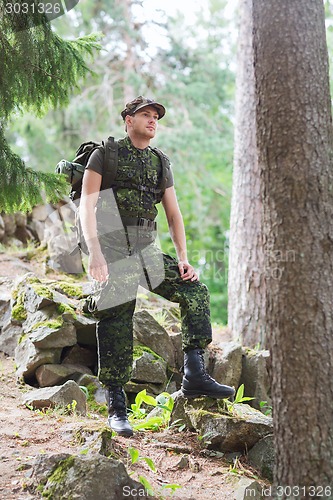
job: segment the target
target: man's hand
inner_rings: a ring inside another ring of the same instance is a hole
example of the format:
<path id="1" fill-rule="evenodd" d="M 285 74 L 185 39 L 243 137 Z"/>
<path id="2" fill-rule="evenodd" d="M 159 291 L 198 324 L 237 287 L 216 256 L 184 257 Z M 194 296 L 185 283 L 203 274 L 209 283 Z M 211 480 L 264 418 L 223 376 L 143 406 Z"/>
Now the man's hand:
<path id="1" fill-rule="evenodd" d="M 186 261 L 179 261 L 178 266 L 180 273 L 182 279 L 185 280 L 197 281 L 198 280 L 198 276 L 196 272 L 192 266 Z"/>
<path id="2" fill-rule="evenodd" d="M 108 273 L 108 268 L 107 263 L 101 250 L 97 250 L 90 252 L 89 256 L 88 265 L 88 272 L 91 277 L 100 282 L 106 282 L 109 276 Z"/>

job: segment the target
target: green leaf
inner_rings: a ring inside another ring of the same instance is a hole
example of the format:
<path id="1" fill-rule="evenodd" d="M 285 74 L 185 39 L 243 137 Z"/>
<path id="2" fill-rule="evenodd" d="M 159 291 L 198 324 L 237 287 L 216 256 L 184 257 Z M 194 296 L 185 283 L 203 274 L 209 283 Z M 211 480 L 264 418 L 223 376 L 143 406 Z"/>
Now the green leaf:
<path id="1" fill-rule="evenodd" d="M 143 457 L 143 459 L 147 464 L 153 472 L 157 472 L 156 466 L 155 465 L 152 459 L 148 457 Z"/>
<path id="2" fill-rule="evenodd" d="M 146 394 L 142 396 L 142 398 L 145 403 L 155 407 L 157 404 L 155 398 Z"/>
<path id="3" fill-rule="evenodd" d="M 242 384 L 237 391 L 234 403 L 235 404 L 239 403 L 242 399 L 244 394 L 244 384 Z"/>
<path id="4" fill-rule="evenodd" d="M 143 476 L 139 476 L 139 478 L 138 478 L 140 482 L 151 495 L 153 494 L 153 488 L 149 481 L 144 477 Z"/>
<path id="5" fill-rule="evenodd" d="M 139 459 L 139 450 L 135 448 L 131 447 L 128 448 L 128 453 L 129 453 L 131 458 L 131 462 L 132 464 L 136 463 Z"/>

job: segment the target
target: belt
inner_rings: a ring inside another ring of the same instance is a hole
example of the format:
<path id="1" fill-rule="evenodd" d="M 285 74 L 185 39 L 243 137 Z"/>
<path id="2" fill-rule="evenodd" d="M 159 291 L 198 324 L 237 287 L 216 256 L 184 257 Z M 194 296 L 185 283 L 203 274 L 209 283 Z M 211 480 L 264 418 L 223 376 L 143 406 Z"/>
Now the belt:
<path id="1" fill-rule="evenodd" d="M 149 230 L 154 231 L 157 229 L 157 223 L 153 220 L 148 219 L 144 218 L 138 218 L 132 217 L 134 218 L 128 217 L 121 217 L 124 226 L 137 226 L 141 229 L 145 229 Z"/>

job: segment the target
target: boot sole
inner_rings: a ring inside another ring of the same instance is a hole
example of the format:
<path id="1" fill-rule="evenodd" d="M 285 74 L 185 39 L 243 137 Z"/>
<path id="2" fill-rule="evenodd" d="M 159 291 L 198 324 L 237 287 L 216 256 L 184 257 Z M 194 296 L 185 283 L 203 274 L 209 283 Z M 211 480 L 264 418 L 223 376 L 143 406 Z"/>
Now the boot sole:
<path id="1" fill-rule="evenodd" d="M 233 397 L 235 392 L 223 394 L 219 394 L 213 393 L 215 394 L 203 393 L 195 391 L 185 390 L 187 389 L 181 389 L 181 390 L 185 398 L 191 399 L 199 397 L 209 397 L 215 399 L 223 399 L 231 397 Z"/>

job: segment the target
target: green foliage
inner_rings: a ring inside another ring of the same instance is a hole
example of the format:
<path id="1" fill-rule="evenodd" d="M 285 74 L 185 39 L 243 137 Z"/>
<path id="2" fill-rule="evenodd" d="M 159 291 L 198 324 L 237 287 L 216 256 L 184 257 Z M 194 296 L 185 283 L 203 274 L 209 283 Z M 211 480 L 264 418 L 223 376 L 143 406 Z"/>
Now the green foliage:
<path id="1" fill-rule="evenodd" d="M 151 430 L 156 431 L 168 426 L 171 414 L 174 404 L 174 402 L 170 394 L 164 392 L 154 398 L 146 393 L 146 389 L 136 394 L 135 403 L 131 405 L 131 414 L 129 419 L 132 423 L 135 430 Z M 156 415 L 146 418 L 146 409 L 141 407 L 143 402 L 144 403 L 157 409 Z"/>
<path id="2" fill-rule="evenodd" d="M 0 20 L 0 65 L 2 69 L 0 84 L 1 113 L 0 118 L 0 165 L 1 169 L 0 188 L 2 195 L 0 201 L 0 211 L 30 211 L 34 205 L 43 201 L 42 194 L 44 190 L 48 201 L 56 201 L 66 188 L 64 181 L 55 175 L 49 175 L 30 168 L 26 168 L 21 158 L 11 150 L 5 137 L 5 125 L 12 114 L 30 110 L 39 115 L 45 113 L 47 109 L 66 104 L 73 89 L 77 87 L 78 80 L 90 71 L 85 61 L 85 56 L 90 55 L 99 47 L 96 35 L 89 35 L 70 41 L 61 39 L 52 29 L 46 18 L 42 18 L 39 26 L 17 31 L 18 26 L 34 26 L 35 14 L 9 16 L 2 13 Z M 0 11 L 5 7 L 1 5 Z"/>

